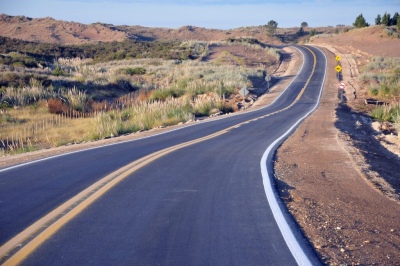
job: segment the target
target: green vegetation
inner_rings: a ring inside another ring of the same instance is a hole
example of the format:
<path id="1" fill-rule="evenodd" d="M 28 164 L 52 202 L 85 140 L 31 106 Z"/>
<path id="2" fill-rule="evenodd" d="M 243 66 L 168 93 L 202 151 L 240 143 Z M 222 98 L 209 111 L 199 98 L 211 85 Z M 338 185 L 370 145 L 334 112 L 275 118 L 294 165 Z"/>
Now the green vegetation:
<path id="1" fill-rule="evenodd" d="M 354 23 L 352 24 L 357 28 L 368 27 L 369 25 L 366 21 L 362 14 L 360 14 L 356 19 Z"/>
<path id="2" fill-rule="evenodd" d="M 315 29 L 311 29 L 309 33 L 310 37 L 315 36 L 317 34 L 317 30 Z"/>
<path id="3" fill-rule="evenodd" d="M 399 18 L 400 16 L 398 12 L 395 12 L 392 18 L 390 14 L 390 13 L 385 12 L 383 16 L 382 17 L 379 13 L 377 16 L 375 20 L 375 25 L 384 25 L 388 27 L 391 26 L 399 26 Z"/>
<path id="4" fill-rule="evenodd" d="M 217 113 L 227 113 L 237 110 L 235 98 L 231 96 L 244 86 L 252 86 L 253 79 L 263 79 L 264 69 L 259 67 L 247 68 L 242 59 L 227 53 L 223 54 L 230 60 L 236 60 L 237 65 L 225 61 L 210 63 L 193 60 L 207 53 L 209 43 L 201 42 L 168 43 L 148 42 L 141 43 L 129 41 L 120 43 L 74 46 L 60 46 L 49 44 L 35 44 L 10 39 L 0 38 L 1 57 L 0 88 L 0 153 L 19 153 L 49 147 L 95 140 L 194 120 L 195 116 L 207 116 Z M 276 64 L 280 56 L 279 51 L 270 47 L 264 47 L 255 39 L 246 38 L 239 40 L 232 40 L 224 44 L 256 47 L 276 57 L 269 64 Z"/>
<path id="5" fill-rule="evenodd" d="M 274 36 L 277 28 L 278 24 L 276 21 L 272 20 L 270 20 L 266 26 L 267 35 L 270 36 Z"/>
<path id="6" fill-rule="evenodd" d="M 363 73 L 360 77 L 360 79 L 367 88 L 368 86 L 368 96 L 372 98 L 388 103 L 384 105 L 375 107 L 371 112 L 371 116 L 378 121 L 387 121 L 397 123 L 400 121 L 400 106 L 399 102 L 400 96 L 400 58 L 393 58 L 375 57 L 363 68 Z"/>
<path id="7" fill-rule="evenodd" d="M 146 74 L 146 69 L 142 67 L 131 68 L 129 67 L 127 68 L 119 69 L 118 72 L 119 74 L 136 75 L 142 75 Z"/>
<path id="8" fill-rule="evenodd" d="M 12 52 L 16 52 L 21 53 L 28 58 L 34 58 L 37 60 L 45 60 L 50 61 L 59 58 L 92 58 L 96 62 L 103 62 L 115 60 L 149 58 L 178 59 L 184 60 L 193 57 L 191 47 L 185 46 L 181 46 L 181 42 L 144 42 L 128 40 L 121 42 L 112 42 L 92 44 L 62 46 L 55 44 L 29 42 L 5 37 L 0 37 L 0 53 L 4 54 L 8 54 Z"/>

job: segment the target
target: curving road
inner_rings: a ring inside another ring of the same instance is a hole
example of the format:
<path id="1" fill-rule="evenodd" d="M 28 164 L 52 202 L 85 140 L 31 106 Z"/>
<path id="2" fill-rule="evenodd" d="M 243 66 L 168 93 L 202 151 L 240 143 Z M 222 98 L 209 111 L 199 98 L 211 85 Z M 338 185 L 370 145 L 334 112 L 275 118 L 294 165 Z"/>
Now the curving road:
<path id="1" fill-rule="evenodd" d="M 290 217 L 283 210 L 301 251 L 294 250 L 292 240 L 281 233 L 282 228 L 276 221 L 266 196 L 266 190 L 260 166 L 260 159 L 267 169 L 266 177 L 271 175 L 273 153 L 264 155 L 267 148 L 274 150 L 283 139 L 279 139 L 314 109 L 318 103 L 325 75 L 326 57 L 317 48 L 297 46 L 304 56 L 304 63 L 296 78 L 275 102 L 265 108 L 198 124 L 151 137 L 79 152 L 0 170 L 0 245 L 4 249 L 22 231 L 65 202 L 94 183 L 130 163 L 173 146 L 195 140 L 219 132 L 213 137 L 193 144 L 178 148 L 159 158 L 150 160 L 143 166 L 126 176 L 53 234 L 28 256 L 22 263 L 26 265 L 159 265 L 274 265 L 319 264 L 313 252 L 296 228 Z M 5 262 L 21 247 L 0 254 L 0 263 Z M 297 256 L 297 252 L 304 253 L 308 259 L 303 260 Z M 18 253 L 13 257 L 23 256 Z"/>

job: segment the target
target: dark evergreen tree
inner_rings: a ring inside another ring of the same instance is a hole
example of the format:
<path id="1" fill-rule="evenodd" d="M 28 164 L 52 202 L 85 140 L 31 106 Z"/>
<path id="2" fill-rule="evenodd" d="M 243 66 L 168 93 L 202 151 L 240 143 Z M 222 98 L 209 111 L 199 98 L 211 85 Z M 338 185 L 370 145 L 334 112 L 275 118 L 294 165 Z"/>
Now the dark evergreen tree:
<path id="1" fill-rule="evenodd" d="M 275 34 L 275 32 L 277 28 L 278 24 L 276 21 L 272 20 L 270 20 L 266 26 L 267 30 L 267 34 L 270 36 L 276 35 Z"/>
<path id="2" fill-rule="evenodd" d="M 381 25 L 382 21 L 382 19 L 380 15 L 379 13 L 375 19 L 375 25 Z"/>
<path id="3" fill-rule="evenodd" d="M 398 12 L 394 12 L 396 13 L 394 14 L 392 20 L 391 25 L 398 25 L 398 19 L 400 16 Z"/>
<path id="4" fill-rule="evenodd" d="M 390 13 L 389 15 L 386 11 L 382 18 L 382 24 L 386 26 L 390 26 L 391 19 L 390 17 Z"/>
<path id="5" fill-rule="evenodd" d="M 400 33 L 400 15 L 397 20 L 397 29 Z"/>
<path id="6" fill-rule="evenodd" d="M 369 25 L 366 21 L 362 14 L 360 14 L 356 19 L 354 23 L 353 24 L 355 27 L 359 28 L 364 27 L 368 27 Z"/>

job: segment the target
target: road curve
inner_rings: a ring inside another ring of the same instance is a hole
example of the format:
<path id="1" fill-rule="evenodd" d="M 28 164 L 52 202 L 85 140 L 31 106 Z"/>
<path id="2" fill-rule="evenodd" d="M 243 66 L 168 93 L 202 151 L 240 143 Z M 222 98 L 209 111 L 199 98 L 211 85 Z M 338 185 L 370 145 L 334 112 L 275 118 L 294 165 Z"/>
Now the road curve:
<path id="1" fill-rule="evenodd" d="M 304 65 L 296 78 L 280 97 L 272 105 L 259 110 L 187 127 L 182 129 L 148 138 L 89 150 L 49 159 L 18 167 L 0 170 L 0 246 L 4 244 L 37 220 L 95 182 L 126 165 L 145 156 L 178 144 L 204 137 L 249 120 L 260 117 L 256 120 L 233 128 L 216 137 L 179 149 L 151 162 L 128 176 L 65 225 L 26 259 L 23 263 L 27 265 L 46 264 L 152 264 L 244 264 L 248 265 L 263 264 L 293 265 L 296 260 L 281 234 L 266 198 L 260 166 L 260 161 L 266 149 L 315 108 L 318 101 L 325 73 L 326 59 L 320 51 L 314 48 L 298 47 L 304 55 Z M 272 164 L 272 157 L 268 155 L 266 165 Z"/>

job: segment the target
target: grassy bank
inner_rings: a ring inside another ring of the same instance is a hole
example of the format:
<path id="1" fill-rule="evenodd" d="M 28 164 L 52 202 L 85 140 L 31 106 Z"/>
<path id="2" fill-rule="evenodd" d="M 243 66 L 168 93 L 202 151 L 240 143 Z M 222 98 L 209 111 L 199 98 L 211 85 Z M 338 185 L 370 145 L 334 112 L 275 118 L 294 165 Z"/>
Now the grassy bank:
<path id="1" fill-rule="evenodd" d="M 170 60 L 149 58 L 117 60 L 98 62 L 92 58 L 59 58 L 43 66 L 29 67 L 25 65 L 11 64 L 3 64 L 0 73 L 0 154 L 18 153 L 73 143 L 96 140 L 149 129 L 183 123 L 194 120 L 196 116 L 208 116 L 215 113 L 228 113 L 238 110 L 234 96 L 242 86 L 252 87 L 252 81 L 264 79 L 265 69 L 248 67 L 216 62 L 201 62 L 201 60 Z M 198 55 L 207 53 L 207 44 L 192 42 L 181 44 Z M 280 54 L 275 50 L 267 48 L 266 52 Z M 26 57 L 17 55 L 27 61 Z"/>
<path id="2" fill-rule="evenodd" d="M 389 122 L 394 123 L 398 131 L 400 131 L 400 58 L 393 58 L 375 57 L 362 69 L 362 73 L 360 76 L 360 80 L 363 86 L 367 88 L 367 96 L 385 103 L 382 105 L 376 106 L 370 111 L 370 115 L 376 120 L 382 122 Z"/>

